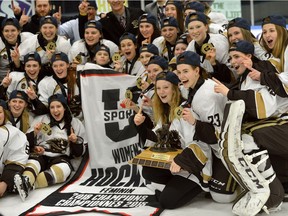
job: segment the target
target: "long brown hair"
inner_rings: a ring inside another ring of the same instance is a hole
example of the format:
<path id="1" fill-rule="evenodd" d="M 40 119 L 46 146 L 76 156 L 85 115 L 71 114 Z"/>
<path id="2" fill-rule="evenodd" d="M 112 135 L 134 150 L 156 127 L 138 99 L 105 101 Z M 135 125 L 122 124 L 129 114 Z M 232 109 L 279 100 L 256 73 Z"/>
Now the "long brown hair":
<path id="1" fill-rule="evenodd" d="M 174 113 L 174 110 L 180 105 L 181 101 L 181 94 L 178 86 L 171 83 L 173 92 L 171 100 L 171 105 L 165 103 L 165 104 L 161 101 L 157 93 L 157 92 L 156 93 L 153 98 L 153 111 L 155 123 L 160 121 L 163 123 L 161 124 L 166 124 L 172 122 L 176 117 Z M 156 92 L 157 90 L 157 80 L 156 82 L 155 86 L 155 90 Z"/>
<path id="2" fill-rule="evenodd" d="M 258 41 L 249 30 L 242 28 L 238 27 L 240 30 L 242 34 L 243 38 L 243 40 L 247 41 L 253 44 L 256 42 L 258 42 Z M 229 39 L 229 35 L 228 37 L 229 46 L 230 48 L 232 44 Z"/>
<path id="3" fill-rule="evenodd" d="M 260 43 L 268 52 L 272 53 L 273 56 L 280 59 L 280 66 L 279 71 L 282 72 L 283 72 L 284 68 L 284 54 L 286 49 L 288 45 L 288 34 L 287 29 L 284 28 L 280 26 L 274 24 L 277 32 L 277 39 L 276 41 L 273 49 L 270 49 L 265 42 L 263 38 L 263 34 L 261 34 Z"/>

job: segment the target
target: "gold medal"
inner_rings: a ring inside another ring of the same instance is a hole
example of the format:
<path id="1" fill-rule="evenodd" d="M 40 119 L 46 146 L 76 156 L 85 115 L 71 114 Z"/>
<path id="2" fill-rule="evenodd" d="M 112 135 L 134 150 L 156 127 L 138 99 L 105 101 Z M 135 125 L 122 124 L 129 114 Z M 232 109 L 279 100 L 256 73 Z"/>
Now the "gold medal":
<path id="1" fill-rule="evenodd" d="M 212 43 L 206 43 L 202 45 L 201 50 L 202 53 L 205 54 L 214 47 Z"/>
<path id="2" fill-rule="evenodd" d="M 136 19 L 131 22 L 133 26 L 134 29 L 137 29 L 139 24 L 138 19 Z"/>
<path id="3" fill-rule="evenodd" d="M 183 108 L 184 107 L 181 106 L 177 107 L 174 111 L 174 115 L 175 113 L 176 118 L 180 119 L 182 116 Z"/>
<path id="4" fill-rule="evenodd" d="M 82 62 L 82 58 L 80 54 L 78 54 L 75 58 L 75 59 L 80 65 Z"/>
<path id="5" fill-rule="evenodd" d="M 52 131 L 51 130 L 50 125 L 45 123 L 42 123 L 41 128 L 41 132 L 44 134 L 50 135 Z"/>
<path id="6" fill-rule="evenodd" d="M 21 89 L 26 89 L 26 84 L 24 83 L 21 84 Z"/>
<path id="7" fill-rule="evenodd" d="M 121 57 L 120 53 L 116 52 L 115 52 L 112 57 L 112 61 L 114 62 L 120 60 L 121 58 Z"/>
<path id="8" fill-rule="evenodd" d="M 132 100 L 133 96 L 133 94 L 131 90 L 126 90 L 125 94 L 125 98 Z"/>
<path id="9" fill-rule="evenodd" d="M 142 78 L 140 77 L 138 77 L 136 81 L 136 84 L 137 88 L 141 89 L 142 83 Z"/>
<path id="10" fill-rule="evenodd" d="M 49 42 L 46 47 L 47 50 L 52 51 L 50 50 L 55 50 L 56 48 L 56 43 L 54 42 Z"/>

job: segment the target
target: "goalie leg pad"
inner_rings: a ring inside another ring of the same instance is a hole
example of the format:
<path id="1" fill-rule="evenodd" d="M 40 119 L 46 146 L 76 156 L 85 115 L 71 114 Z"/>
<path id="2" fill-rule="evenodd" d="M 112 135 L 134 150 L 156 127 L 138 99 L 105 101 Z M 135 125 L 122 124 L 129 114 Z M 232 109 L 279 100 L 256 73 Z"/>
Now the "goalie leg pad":
<path id="1" fill-rule="evenodd" d="M 256 215 L 263 207 L 268 199 L 270 195 L 269 182 L 261 174 L 258 170 L 258 164 L 252 164 L 251 156 L 247 155 L 243 153 L 244 146 L 241 139 L 241 128 L 243 115 L 245 110 L 245 106 L 244 101 L 240 100 L 226 105 L 224 115 L 224 119 L 222 125 L 222 131 L 221 131 L 219 144 L 220 146 L 220 155 L 222 161 L 228 169 L 231 174 L 244 190 L 233 206 L 233 213 L 240 215 Z"/>

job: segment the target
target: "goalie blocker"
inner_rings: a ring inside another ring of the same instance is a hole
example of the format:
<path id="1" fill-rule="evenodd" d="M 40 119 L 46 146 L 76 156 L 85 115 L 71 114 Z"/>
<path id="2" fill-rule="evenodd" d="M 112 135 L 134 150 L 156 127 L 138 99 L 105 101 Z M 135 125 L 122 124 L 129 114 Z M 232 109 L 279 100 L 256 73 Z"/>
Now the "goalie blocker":
<path id="1" fill-rule="evenodd" d="M 241 134 L 242 119 L 245 111 L 245 104 L 243 100 L 239 100 L 227 104 L 224 111 L 224 115 L 219 143 L 220 147 L 220 156 L 222 161 L 228 170 L 242 188 L 243 190 L 236 200 L 232 208 L 233 213 L 243 216 L 246 215 L 255 215 L 263 209 L 267 213 L 274 208 L 279 209 L 283 199 L 284 193 L 283 188 L 274 171 L 270 163 L 269 156 L 266 150 L 263 151 L 259 149 L 253 140 L 252 136 L 248 143 L 247 141 L 242 139 L 246 137 Z"/>

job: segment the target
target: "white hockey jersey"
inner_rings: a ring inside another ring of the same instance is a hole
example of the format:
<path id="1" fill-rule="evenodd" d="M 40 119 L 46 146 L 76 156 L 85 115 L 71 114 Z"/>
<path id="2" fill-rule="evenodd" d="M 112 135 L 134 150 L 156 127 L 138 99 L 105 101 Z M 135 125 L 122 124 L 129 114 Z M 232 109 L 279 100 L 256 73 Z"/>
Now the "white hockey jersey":
<path id="1" fill-rule="evenodd" d="M 229 44 L 227 39 L 224 35 L 220 34 L 209 34 L 210 38 L 208 42 L 208 43 L 212 43 L 214 47 L 216 50 L 216 60 L 220 63 L 225 64 L 228 66 L 229 66 L 228 62 L 229 54 L 228 55 L 229 48 Z M 209 60 L 204 59 L 204 55 L 200 55 L 201 65 L 207 72 L 212 73 L 214 72 L 213 67 L 209 61 Z M 195 45 L 195 40 L 192 40 L 188 45 L 188 46 L 186 49 L 186 51 L 191 51 L 196 52 Z"/>
<path id="2" fill-rule="evenodd" d="M 12 80 L 10 84 L 7 89 L 7 95 L 9 99 L 9 96 L 13 90 L 18 90 L 26 92 L 26 91 L 30 85 L 31 84 L 36 87 L 34 89 L 37 89 L 36 86 L 38 84 L 34 81 L 28 81 L 25 76 L 23 72 L 19 72 L 15 71 L 16 72 L 11 72 L 9 75 Z M 37 92 L 36 93 L 37 95 Z"/>
<path id="3" fill-rule="evenodd" d="M 181 169 L 182 170 L 174 175 L 179 175 L 185 178 L 188 178 L 198 184 L 204 191 L 209 192 L 208 183 L 212 175 L 212 154 L 211 147 L 205 143 L 200 141 L 194 141 L 195 126 L 189 123 L 182 118 L 178 119 L 176 117 L 171 123 L 169 130 L 175 130 L 179 133 L 182 149 L 189 148 L 198 159 L 200 163 L 205 164 L 200 175 L 203 178 L 199 178 L 195 175 L 185 170 Z M 154 132 L 158 129 L 162 127 L 162 123 L 158 121 L 158 123 L 153 130 Z"/>
<path id="4" fill-rule="evenodd" d="M 244 80 L 241 84 L 240 90 L 251 90 L 255 91 L 254 97 L 254 104 L 255 102 L 256 108 L 256 114 L 258 119 L 262 119 L 270 117 L 275 117 L 279 116 L 284 113 L 288 112 L 288 102 L 287 98 L 282 98 L 277 95 L 270 89 L 267 86 L 261 85 L 259 81 L 252 80 L 249 76 L 246 76 L 245 81 Z M 253 103 L 251 100 L 247 101 L 243 100 L 247 103 Z"/>
<path id="5" fill-rule="evenodd" d="M 71 145 L 68 140 L 68 137 L 66 129 L 64 128 L 64 124 L 63 122 L 57 126 L 50 127 L 51 131 L 47 133 L 38 132 L 36 139 L 36 145 L 42 146 L 45 150 L 44 155 L 51 157 L 55 157 L 59 156 L 64 155 L 70 156 L 70 146 L 68 145 Z M 72 127 L 74 132 L 78 137 L 83 139 L 83 143 L 72 143 L 77 145 L 80 144 L 87 144 L 87 139 L 85 129 L 83 125 L 79 119 L 73 118 L 71 124 Z M 43 118 L 38 118 L 37 120 L 43 123 L 48 124 L 50 123 L 50 119 L 48 115 L 45 115 L 41 117 Z"/>
<path id="6" fill-rule="evenodd" d="M 58 93 L 59 94 L 63 94 L 61 90 L 61 88 L 57 82 L 53 77 L 54 76 L 50 76 L 44 78 L 39 82 L 38 89 L 39 100 L 44 104 L 47 106 L 48 106 L 48 98 L 53 95 Z M 78 86 L 75 83 L 74 94 L 74 95 L 78 95 L 80 94 Z M 63 84 L 65 88 L 65 92 L 68 97 L 68 92 L 67 83 L 66 83 L 64 84 Z"/>
<path id="7" fill-rule="evenodd" d="M 0 127 L 0 174 L 2 174 L 5 165 L 10 163 L 14 163 L 24 167 L 28 159 L 29 147 L 29 145 L 25 134 L 15 127 L 9 124 L 7 124 Z"/>
<path id="8" fill-rule="evenodd" d="M 48 55 L 47 55 L 46 51 L 40 46 L 37 36 L 39 35 L 33 35 L 32 37 L 20 44 L 19 48 L 20 56 L 20 60 L 23 61 L 25 55 L 31 52 L 35 52 L 35 51 L 40 55 L 41 59 L 41 65 L 49 63 L 52 56 Z M 68 55 L 68 53 L 71 47 L 71 45 L 67 39 L 64 38 L 66 37 L 60 36 L 58 34 L 56 42 L 56 48 L 55 52 L 62 52 Z"/>
<path id="9" fill-rule="evenodd" d="M 7 51 L 4 43 L 0 37 L 0 80 L 1 80 L 6 76 L 7 72 L 8 71 L 10 67 L 9 65 L 9 61 Z M 35 35 L 29 32 L 22 32 L 24 33 L 20 33 L 21 43 L 22 43 L 26 40 L 34 36 Z M 10 54 L 11 52 L 13 50 L 10 50 Z"/>
<path id="10" fill-rule="evenodd" d="M 82 40 L 75 41 L 70 50 L 68 55 L 70 63 L 71 62 L 72 62 L 74 58 L 78 55 L 82 56 L 81 57 L 81 63 L 79 64 L 83 65 L 88 62 L 91 61 L 89 62 L 93 61 L 93 59 L 91 60 L 87 49 L 85 43 L 85 41 L 81 39 Z M 118 47 L 115 43 L 111 41 L 106 39 L 102 39 L 101 41 L 100 39 L 100 44 L 103 44 L 110 48 L 110 58 L 111 56 L 111 59 L 115 52 L 119 52 L 119 48 Z"/>

